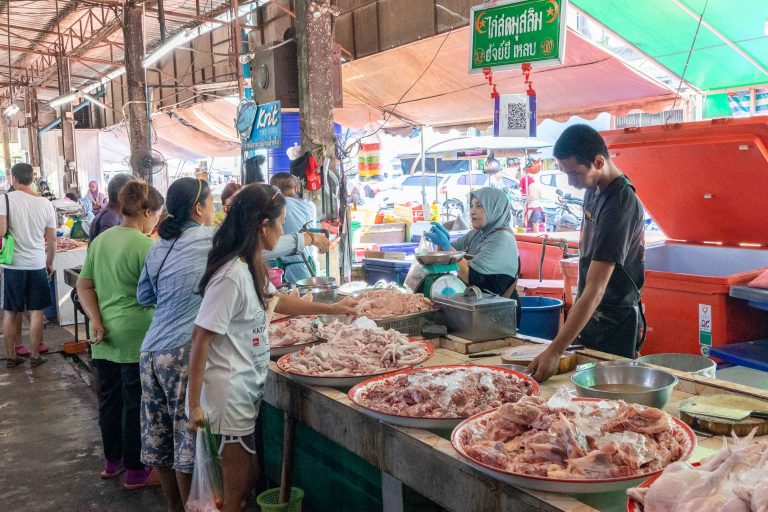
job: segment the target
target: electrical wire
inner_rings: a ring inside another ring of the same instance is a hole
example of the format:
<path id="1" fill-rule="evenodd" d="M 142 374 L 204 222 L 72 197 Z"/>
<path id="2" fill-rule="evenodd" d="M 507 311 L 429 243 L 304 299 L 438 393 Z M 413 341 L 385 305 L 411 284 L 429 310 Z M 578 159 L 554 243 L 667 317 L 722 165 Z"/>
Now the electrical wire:
<path id="1" fill-rule="evenodd" d="M 686 60 L 683 70 L 680 77 L 680 80 L 672 106 L 667 115 L 664 123 L 667 124 L 671 118 L 681 91 L 687 69 L 694 49 L 697 38 L 704 16 L 709 0 L 706 0 L 701 12 L 697 26 Z"/>

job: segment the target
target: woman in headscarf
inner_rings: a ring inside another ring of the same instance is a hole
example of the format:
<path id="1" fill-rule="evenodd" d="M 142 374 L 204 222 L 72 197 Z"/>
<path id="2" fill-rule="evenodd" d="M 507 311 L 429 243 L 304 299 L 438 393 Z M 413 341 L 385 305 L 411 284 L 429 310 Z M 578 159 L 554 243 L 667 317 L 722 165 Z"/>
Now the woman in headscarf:
<path id="1" fill-rule="evenodd" d="M 94 215 L 98 214 L 102 207 L 106 205 L 107 201 L 107 197 L 99 191 L 99 187 L 98 182 L 94 180 L 89 182 L 89 189 L 86 197 L 91 204 L 91 210 Z"/>
<path id="2" fill-rule="evenodd" d="M 515 286 L 519 271 L 519 257 L 515 238 L 511 228 L 511 212 L 507 195 L 503 191 L 490 187 L 486 187 L 474 191 L 470 196 L 470 215 L 472 230 L 451 244 L 449 232 L 440 223 L 434 223 L 430 231 L 424 236 L 445 251 L 466 251 L 467 257 L 459 262 L 458 277 L 468 285 L 474 285 L 485 291 L 509 298 L 516 298 Z"/>

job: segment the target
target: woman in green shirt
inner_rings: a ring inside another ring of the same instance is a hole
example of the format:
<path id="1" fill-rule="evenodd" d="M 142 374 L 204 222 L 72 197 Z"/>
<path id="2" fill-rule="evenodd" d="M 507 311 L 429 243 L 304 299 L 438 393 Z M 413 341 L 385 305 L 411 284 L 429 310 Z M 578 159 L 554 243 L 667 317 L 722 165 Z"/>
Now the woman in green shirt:
<path id="1" fill-rule="evenodd" d="M 99 417 L 105 456 L 105 466 L 100 476 L 105 479 L 116 477 L 125 471 L 124 488 L 131 489 L 160 484 L 157 475 L 141 462 L 140 408 L 141 394 L 139 359 L 140 346 L 152 320 L 153 309 L 139 305 L 136 296 L 136 290 L 146 256 L 153 242 L 148 236 L 158 223 L 164 201 L 160 193 L 144 182 L 132 180 L 123 187 L 119 195 L 123 218 L 122 224 L 103 233 L 91 243 L 76 286 L 80 301 L 90 321 L 93 363 L 97 370 L 100 384 Z"/>

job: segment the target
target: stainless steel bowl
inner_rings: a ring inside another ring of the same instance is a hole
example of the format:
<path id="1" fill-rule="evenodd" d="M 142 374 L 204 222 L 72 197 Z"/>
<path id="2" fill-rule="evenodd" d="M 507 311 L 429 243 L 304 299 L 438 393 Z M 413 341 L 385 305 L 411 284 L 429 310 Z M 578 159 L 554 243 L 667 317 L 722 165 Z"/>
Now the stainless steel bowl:
<path id="1" fill-rule="evenodd" d="M 674 388 L 679 380 L 673 375 L 663 371 L 642 366 L 609 365 L 588 368 L 573 375 L 571 379 L 576 387 L 579 396 L 625 401 L 658 408 L 663 408 L 668 402 Z M 596 389 L 597 386 L 612 386 L 614 389 Z"/>
<path id="2" fill-rule="evenodd" d="M 693 354 L 666 353 L 664 354 L 655 354 L 639 357 L 637 361 L 673 369 L 676 370 L 690 373 L 694 375 L 712 378 L 716 378 L 716 363 L 707 357 Z"/>
<path id="3" fill-rule="evenodd" d="M 297 282 L 297 285 L 301 294 L 308 292 L 312 292 L 312 298 L 313 302 L 322 303 L 333 303 L 337 302 L 338 294 L 338 286 L 334 277 L 314 277 L 312 278 L 304 279 Z"/>
<path id="4" fill-rule="evenodd" d="M 456 251 L 451 252 L 449 251 L 440 251 L 438 252 L 433 252 L 419 253 L 415 254 L 415 257 L 418 262 L 424 265 L 439 264 L 451 264 L 456 263 L 464 258 L 466 252 Z"/>

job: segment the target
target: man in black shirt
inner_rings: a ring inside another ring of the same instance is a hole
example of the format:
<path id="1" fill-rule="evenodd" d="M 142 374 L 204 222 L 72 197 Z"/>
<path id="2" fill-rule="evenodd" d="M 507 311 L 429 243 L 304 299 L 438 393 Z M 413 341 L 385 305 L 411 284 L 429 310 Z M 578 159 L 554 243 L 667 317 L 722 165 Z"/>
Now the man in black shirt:
<path id="1" fill-rule="evenodd" d="M 562 171 L 568 175 L 570 185 L 587 190 L 584 203 L 584 219 L 581 230 L 578 297 L 571 310 L 567 320 L 551 344 L 529 367 L 538 381 L 543 381 L 556 373 L 560 356 L 575 339 L 590 348 L 634 359 L 638 348 L 638 336 L 641 321 L 640 294 L 644 280 L 644 218 L 643 209 L 632 185 L 610 159 L 606 145 L 599 133 L 586 125 L 575 125 L 566 129 L 555 144 L 554 153 Z"/>

